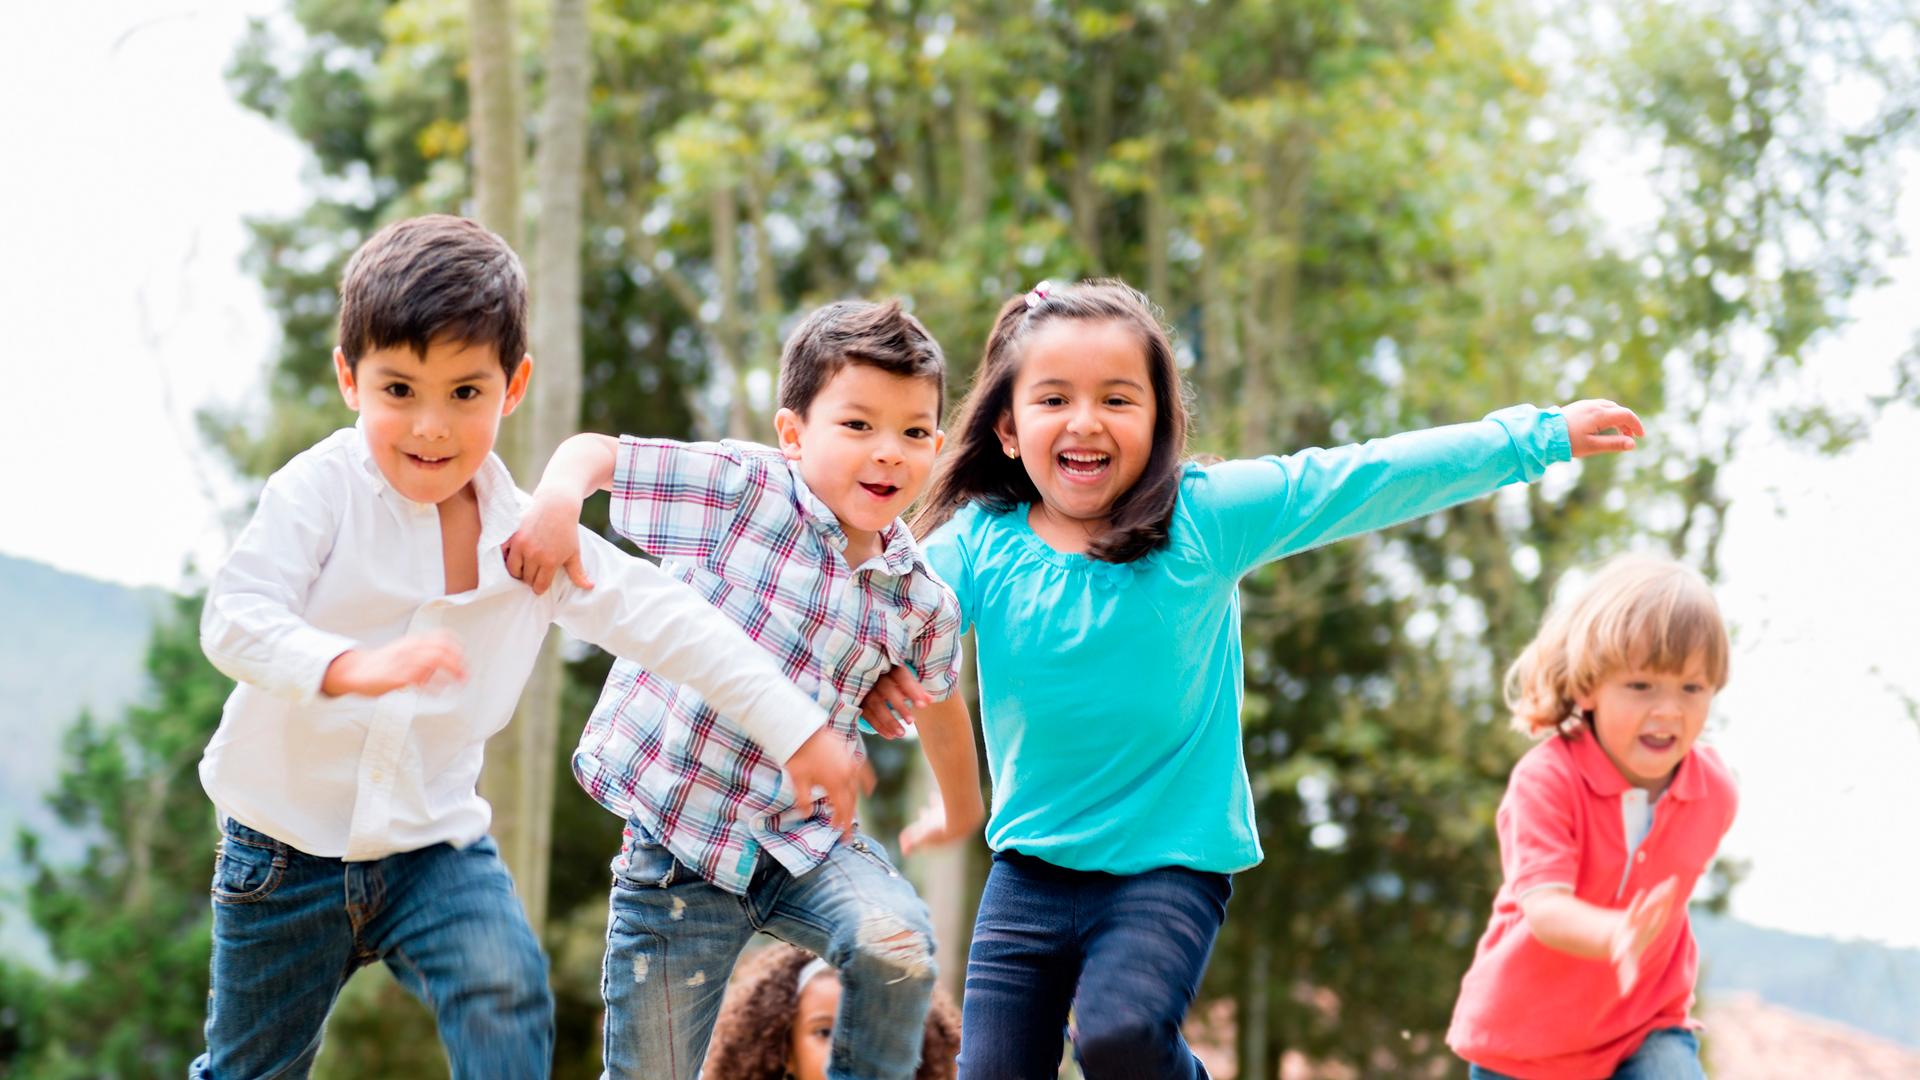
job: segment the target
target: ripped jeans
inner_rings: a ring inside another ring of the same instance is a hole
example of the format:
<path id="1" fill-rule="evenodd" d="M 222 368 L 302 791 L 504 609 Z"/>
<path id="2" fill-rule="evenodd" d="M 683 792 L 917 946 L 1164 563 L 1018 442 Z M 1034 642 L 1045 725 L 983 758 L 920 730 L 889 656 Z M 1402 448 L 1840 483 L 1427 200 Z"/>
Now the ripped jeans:
<path id="1" fill-rule="evenodd" d="M 866 836 L 836 844 L 823 864 L 798 877 L 764 854 L 743 897 L 713 886 L 629 822 L 626 853 L 616 859 L 601 990 L 606 1003 L 603 1076 L 615 1080 L 694 1080 L 702 1066 L 731 972 L 742 950 L 757 931 L 820 955 L 838 970 L 843 989 L 827 1072 L 828 1080 L 910 1080 L 917 1069 L 936 972 L 928 911 L 910 883 L 890 864 L 882 847 Z"/>

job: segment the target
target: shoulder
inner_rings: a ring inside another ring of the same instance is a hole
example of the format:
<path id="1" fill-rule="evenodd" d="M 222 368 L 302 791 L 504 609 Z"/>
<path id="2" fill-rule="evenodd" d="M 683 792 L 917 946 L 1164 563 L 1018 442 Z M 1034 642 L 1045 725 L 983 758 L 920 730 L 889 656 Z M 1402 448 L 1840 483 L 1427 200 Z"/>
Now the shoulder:
<path id="1" fill-rule="evenodd" d="M 734 489 L 769 488 L 792 494 L 797 481 L 789 463 L 779 451 L 759 444 L 730 440 L 714 442 L 687 442 L 671 439 L 622 436 L 616 467 L 616 484 L 630 494 L 657 496 L 670 493 Z"/>
<path id="2" fill-rule="evenodd" d="M 1738 785 L 1736 775 L 1714 748 L 1696 743 L 1689 754 L 1688 765 L 1699 769 L 1706 799 L 1712 804 L 1723 808 L 1730 812 L 1738 805 Z"/>
<path id="3" fill-rule="evenodd" d="M 1563 797 L 1577 794 L 1582 784 L 1574 739 L 1555 734 L 1543 738 L 1527 751 L 1513 767 L 1509 780 L 1509 794 L 1518 792 L 1530 797 L 1546 797 L 1557 792 Z"/>
<path id="4" fill-rule="evenodd" d="M 357 474 L 369 474 L 375 467 L 366 448 L 364 438 L 356 428 L 349 427 L 338 430 L 295 456 L 268 477 L 265 487 L 285 497 L 304 498 L 347 494 L 342 485 Z"/>

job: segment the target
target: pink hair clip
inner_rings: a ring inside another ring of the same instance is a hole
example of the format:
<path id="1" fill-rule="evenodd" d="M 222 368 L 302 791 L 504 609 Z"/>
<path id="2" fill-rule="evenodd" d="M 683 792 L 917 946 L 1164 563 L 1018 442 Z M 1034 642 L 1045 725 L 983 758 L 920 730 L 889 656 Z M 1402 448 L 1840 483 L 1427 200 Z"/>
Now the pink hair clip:
<path id="1" fill-rule="evenodd" d="M 1051 284 L 1049 280 L 1042 280 L 1026 295 L 1025 300 L 1029 309 L 1035 308 L 1050 294 Z"/>

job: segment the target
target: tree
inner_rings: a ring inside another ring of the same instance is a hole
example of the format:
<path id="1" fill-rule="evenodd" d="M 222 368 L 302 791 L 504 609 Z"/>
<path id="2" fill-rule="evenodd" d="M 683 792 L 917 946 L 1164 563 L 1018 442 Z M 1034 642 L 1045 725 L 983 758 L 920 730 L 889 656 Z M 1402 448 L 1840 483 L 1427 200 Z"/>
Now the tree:
<path id="1" fill-rule="evenodd" d="M 1910 128 L 1912 87 L 1879 43 L 1895 12 L 1795 0 L 1634 1 L 1606 12 L 1436 0 L 1362 7 L 1330 0 L 1049 3 L 949 0 L 847 5 L 733 0 L 607 0 L 592 7 L 581 278 L 582 422 L 593 429 L 680 437 L 765 434 L 780 334 L 808 307 L 846 294 L 903 295 L 940 339 L 962 384 L 999 301 L 1039 279 L 1113 273 L 1147 285 L 1175 328 L 1209 452 L 1259 454 L 1474 418 L 1500 404 L 1605 395 L 1637 407 L 1657 432 L 1635 456 L 1556 468 L 1544 483 L 1262 570 L 1246 586 L 1247 750 L 1268 862 L 1242 877 L 1205 991 L 1232 1029 L 1242 1076 L 1271 1076 L 1289 1051 L 1379 1077 L 1455 1069 L 1439 1038 L 1498 878 L 1491 816 L 1521 743 L 1500 726 L 1493 684 L 1569 568 L 1635 544 L 1662 543 L 1710 571 L 1726 501 L 1715 485 L 1742 428 L 1888 254 L 1869 224 L 1888 209 L 1892 152 Z M 468 199 L 466 29 L 444 4 L 308 0 L 297 7 L 307 44 L 275 52 L 261 32 L 234 69 L 242 97 L 300 132 L 327 171 L 369 177 L 370 198 L 352 204 L 325 190 L 299 221 L 258 223 L 260 267 L 290 332 L 272 398 L 276 424 L 301 433 L 335 269 L 324 259 L 380 220 Z M 1581 156 L 1613 132 L 1657 149 L 1660 216 L 1644 233 L 1617 235 L 1588 210 Z M 590 924 L 605 871 L 587 843 L 554 862 L 555 924 Z M 1845 123 L 1821 101 L 1828 65 L 1870 81 L 1879 94 L 1872 116 Z M 884 786 L 871 816 L 897 823 L 912 779 L 909 751 L 874 747 Z M 1802 406 L 1780 416 L 1786 428 L 1835 445 L 1858 431 L 1849 418 Z M 574 665 L 569 725 L 592 698 L 603 657 Z M 563 780 L 560 813 L 603 819 Z M 265 465 L 272 428 L 232 444 Z"/>
<path id="2" fill-rule="evenodd" d="M 41 857 L 37 836 L 22 832 L 22 858 L 34 876 L 27 909 L 61 967 L 58 975 L 41 979 L 18 971 L 0 971 L 0 1074 L 27 1077 L 179 1077 L 201 1048 L 210 958 L 210 916 L 207 893 L 218 832 L 194 770 L 233 684 L 206 662 L 198 643 L 199 598 L 178 598 L 169 617 L 157 624 L 145 663 L 153 686 L 146 704 L 128 707 L 119 721 L 104 724 L 84 713 L 65 736 L 66 763 L 50 801 L 64 823 L 94 836 L 79 866 L 56 865 Z"/>

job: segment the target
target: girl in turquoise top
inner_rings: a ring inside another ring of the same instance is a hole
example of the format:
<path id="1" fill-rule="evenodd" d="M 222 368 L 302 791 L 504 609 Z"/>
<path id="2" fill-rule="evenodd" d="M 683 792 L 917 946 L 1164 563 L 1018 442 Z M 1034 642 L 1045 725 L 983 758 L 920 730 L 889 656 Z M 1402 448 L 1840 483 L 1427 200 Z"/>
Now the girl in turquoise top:
<path id="1" fill-rule="evenodd" d="M 1205 1076 L 1178 1033 L 1224 913 L 1232 874 L 1261 860 L 1239 733 L 1243 688 L 1238 580 L 1255 567 L 1297 551 L 1420 516 L 1516 482 L 1536 480 L 1550 463 L 1594 452 L 1629 449 L 1642 428 L 1632 412 L 1609 402 L 1578 402 L 1562 410 L 1504 409 L 1483 420 L 1345 447 L 1201 467 L 1185 460 L 1187 420 L 1170 343 L 1142 294 L 1114 280 L 1061 288 L 1043 285 L 1004 306 L 915 530 L 976 634 L 981 717 L 994 791 L 987 838 L 996 855 L 980 905 L 968 963 L 960 1061 L 962 1080 L 1053 1076 L 1069 1006 L 1077 1002 L 1075 1048 L 1088 1078 Z M 868 697 L 868 716 L 883 733 L 896 725 L 886 710 L 963 708 L 955 698 L 936 706 L 899 667 Z"/>

